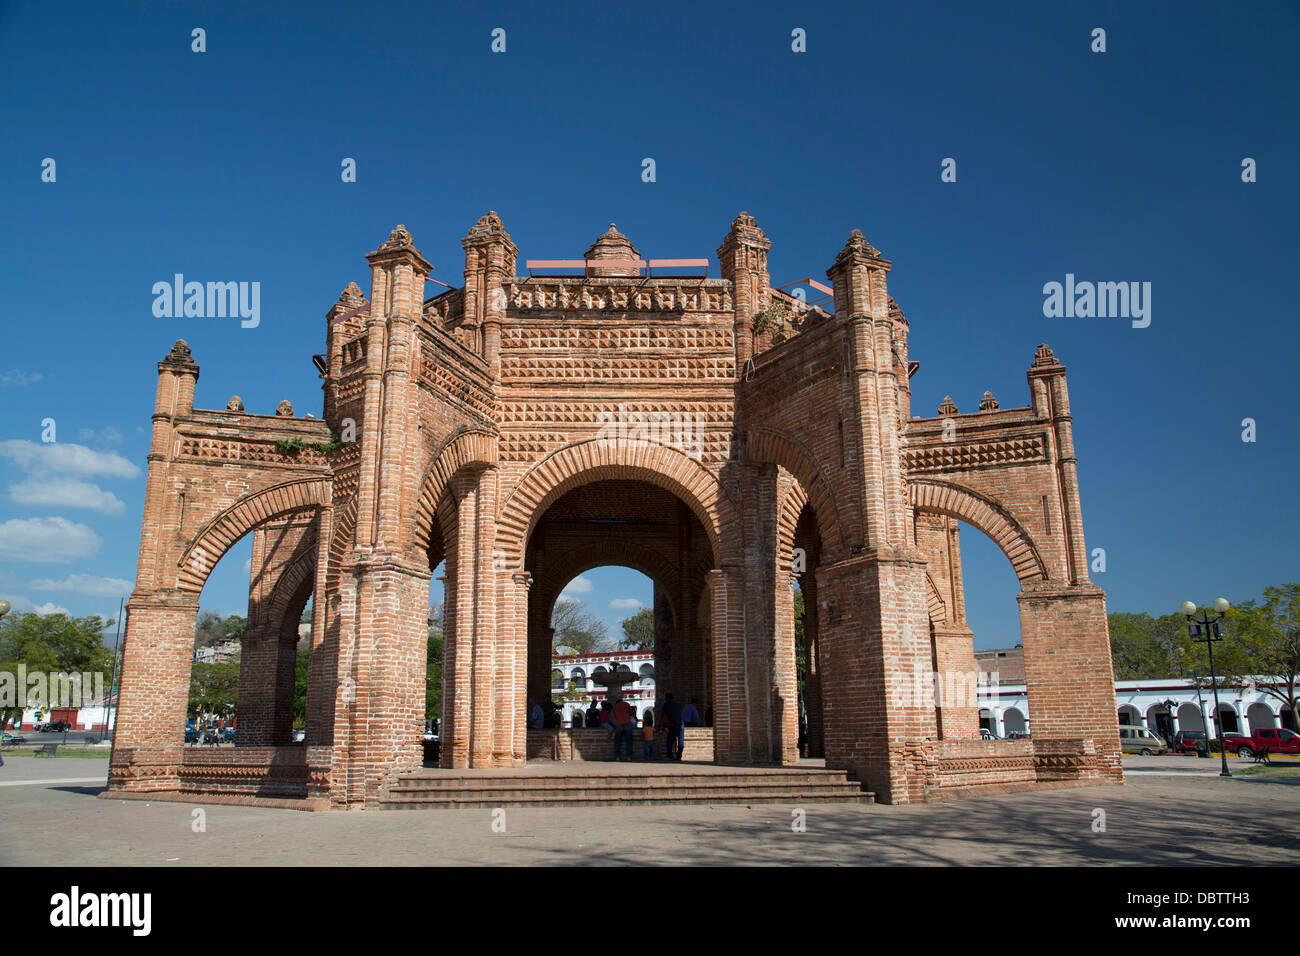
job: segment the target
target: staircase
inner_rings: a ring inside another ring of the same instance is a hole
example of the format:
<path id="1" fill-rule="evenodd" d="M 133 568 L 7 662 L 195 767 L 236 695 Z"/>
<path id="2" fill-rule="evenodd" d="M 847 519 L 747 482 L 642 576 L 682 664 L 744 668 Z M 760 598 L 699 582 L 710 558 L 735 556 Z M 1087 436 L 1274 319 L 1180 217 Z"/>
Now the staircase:
<path id="1" fill-rule="evenodd" d="M 692 769 L 686 766 L 669 773 L 625 772 L 606 773 L 570 772 L 561 773 L 529 772 L 460 773 L 442 770 L 415 771 L 401 776 L 376 805 L 381 809 L 445 809 L 515 807 L 595 807 L 619 805 L 658 806 L 703 805 L 746 806 L 756 804 L 871 803 L 875 799 L 844 771 L 819 769 Z"/>

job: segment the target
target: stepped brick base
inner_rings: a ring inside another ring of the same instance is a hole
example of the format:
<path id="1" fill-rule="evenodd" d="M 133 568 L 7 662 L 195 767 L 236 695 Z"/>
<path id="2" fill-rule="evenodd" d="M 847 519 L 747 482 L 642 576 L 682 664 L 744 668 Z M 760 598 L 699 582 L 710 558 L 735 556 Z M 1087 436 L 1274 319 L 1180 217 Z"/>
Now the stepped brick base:
<path id="1" fill-rule="evenodd" d="M 714 768 L 710 766 L 674 765 L 671 770 L 634 770 L 624 762 L 603 773 L 555 772 L 545 769 L 522 772 L 452 772 L 432 769 L 405 774 L 373 805 L 381 809 L 436 809 L 637 805 L 648 806 L 843 803 L 872 803 L 874 798 L 844 771 L 784 768 L 746 769 Z"/>

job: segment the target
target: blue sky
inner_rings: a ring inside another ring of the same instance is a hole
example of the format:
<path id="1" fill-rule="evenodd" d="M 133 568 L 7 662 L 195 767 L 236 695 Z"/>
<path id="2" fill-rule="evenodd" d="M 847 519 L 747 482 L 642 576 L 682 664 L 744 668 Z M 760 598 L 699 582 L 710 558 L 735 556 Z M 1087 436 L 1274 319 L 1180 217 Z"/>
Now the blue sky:
<path id="1" fill-rule="evenodd" d="M 614 220 L 648 257 L 711 257 L 737 211 L 752 212 L 772 239 L 773 282 L 823 274 L 855 226 L 894 263 L 889 287 L 910 318 L 915 413 L 930 415 L 946 394 L 971 411 L 987 387 L 1007 406 L 1028 403 L 1024 372 L 1042 340 L 1068 365 L 1088 547 L 1105 547 L 1110 608 L 1165 612 L 1184 599 L 1255 598 L 1265 586 L 1295 579 L 1298 517 L 1291 493 L 1298 448 L 1293 364 L 1298 342 L 1295 286 L 1300 7 L 1292 3 L 1102 3 L 615 5 L 234 4 L 0 4 L 0 264 L 7 338 L 0 369 L 0 593 L 18 606 L 105 614 L 134 576 L 156 362 L 182 336 L 202 367 L 197 404 L 218 409 L 236 392 L 250 411 L 271 412 L 281 398 L 319 415 L 321 392 L 309 357 L 323 348 L 323 313 L 349 279 L 368 284 L 364 255 L 404 222 L 442 281 L 460 284 L 461 238 L 479 215 L 497 209 L 525 258 L 575 257 Z M 981 647 L 1016 642 L 1015 577 L 994 547 L 972 531 L 965 538 L 969 615 Z M 1125 319 L 1045 318 L 1042 286 L 1069 273 L 1088 280 L 1152 282 L 1152 324 L 1137 330 Z M 261 282 L 261 321 L 155 318 L 151 285 L 180 272 L 193 279 Z M 204 595 L 204 608 L 244 613 L 247 541 L 222 560 Z M 600 612 L 614 599 L 650 599 L 648 582 L 628 571 L 600 574 L 585 601 Z M 38 448 L 45 418 L 58 428 L 59 452 Z M 957 159 L 957 182 L 940 182 L 940 161 Z M 357 159 L 357 183 L 340 181 L 343 158 Z M 1242 158 L 1257 161 L 1258 182 L 1241 182 Z M 793 29 L 806 30 L 808 53 L 791 52 Z M 1090 52 L 1095 27 L 1107 30 L 1107 52 Z M 193 28 L 206 29 L 206 53 L 191 52 Z M 490 52 L 495 27 L 506 29 L 506 53 Z M 1257 442 L 1241 441 L 1243 418 L 1257 422 Z M 641 182 L 643 158 L 656 160 L 656 182 Z M 40 181 L 45 157 L 56 160 L 56 182 Z"/>

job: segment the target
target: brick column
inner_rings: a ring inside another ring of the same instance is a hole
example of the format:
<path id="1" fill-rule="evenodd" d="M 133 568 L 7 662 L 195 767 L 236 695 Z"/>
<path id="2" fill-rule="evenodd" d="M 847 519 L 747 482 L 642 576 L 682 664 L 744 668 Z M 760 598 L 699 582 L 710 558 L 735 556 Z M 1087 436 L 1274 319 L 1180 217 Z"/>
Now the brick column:
<path id="1" fill-rule="evenodd" d="M 1034 740 L 1082 737 L 1093 740 L 1103 777 L 1118 782 L 1123 778 L 1120 756 L 1117 709 L 1104 593 L 1093 585 L 1070 588 L 1043 587 L 1023 590 L 1018 596 L 1031 730 Z"/>
<path id="2" fill-rule="evenodd" d="M 236 706 L 237 746 L 271 746 L 274 742 L 274 715 L 277 687 L 277 667 L 279 647 L 279 634 L 268 626 L 246 628 L 240 639 L 240 670 L 238 696 Z"/>
<path id="3" fill-rule="evenodd" d="M 138 790 L 175 790 L 178 785 L 177 769 L 181 762 L 199 596 L 192 592 L 174 590 L 133 593 L 128 603 L 118 707 L 108 782 L 109 789 Z"/>
<path id="4" fill-rule="evenodd" d="M 725 566 L 712 574 L 713 592 L 715 756 L 720 763 L 797 763 L 798 716 L 790 587 L 785 581 L 778 589 L 777 529 L 778 507 L 777 469 L 775 465 L 738 465 L 743 501 L 744 565 Z"/>
<path id="5" fill-rule="evenodd" d="M 804 695 L 807 718 L 807 756 L 816 758 L 825 757 L 824 744 L 822 686 L 819 657 L 819 626 L 817 578 L 815 572 L 802 574 L 800 583 L 804 599 L 804 654 L 805 674 Z"/>
<path id="6" fill-rule="evenodd" d="M 823 692 L 825 753 L 828 768 L 853 769 L 883 803 L 914 803 L 924 798 L 925 747 L 936 735 L 928 619 L 925 600 L 924 557 L 910 549 L 875 549 L 817 570 L 821 676 Z"/>
<path id="7" fill-rule="evenodd" d="M 934 624 L 933 629 L 934 668 L 939 688 L 936 703 L 939 736 L 943 739 L 979 739 L 978 672 L 973 649 L 973 633 L 969 628 L 953 625 Z"/>

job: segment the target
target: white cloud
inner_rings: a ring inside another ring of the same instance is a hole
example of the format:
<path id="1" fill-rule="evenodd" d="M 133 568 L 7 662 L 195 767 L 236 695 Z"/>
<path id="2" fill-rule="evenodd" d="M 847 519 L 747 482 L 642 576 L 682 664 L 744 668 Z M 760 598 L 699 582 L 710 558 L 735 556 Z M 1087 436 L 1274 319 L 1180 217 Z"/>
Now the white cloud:
<path id="1" fill-rule="evenodd" d="M 563 590 L 562 594 L 583 594 L 590 593 L 593 588 L 592 582 L 588 579 L 579 575 L 571 581 Z"/>
<path id="2" fill-rule="evenodd" d="M 48 602 L 38 606 L 22 595 L 12 594 L 0 594 L 0 599 L 9 601 L 14 613 L 35 613 L 41 616 L 58 613 L 70 615 L 69 609 Z"/>
<path id="3" fill-rule="evenodd" d="M 12 501 L 18 505 L 92 509 L 108 515 L 119 515 L 125 512 L 124 503 L 112 493 L 103 490 L 94 484 L 73 478 L 41 477 L 10 485 L 9 494 Z"/>
<path id="4" fill-rule="evenodd" d="M 28 472 L 63 474 L 85 477 L 137 478 L 141 473 L 140 467 L 115 452 L 101 452 L 73 443 L 38 443 L 27 440 L 11 439 L 0 442 L 0 457 L 7 458 Z"/>
<path id="5" fill-rule="evenodd" d="M 21 370 L 14 369 L 7 372 L 0 374 L 0 384 L 7 385 L 14 385 L 20 387 L 24 387 L 39 381 L 42 377 L 40 373 L 26 373 Z"/>
<path id="6" fill-rule="evenodd" d="M 96 554 L 103 542 L 89 526 L 69 521 L 61 517 L 12 519 L 0 524 L 0 560 L 6 560 L 41 563 L 48 562 L 64 563 Z"/>
<path id="7" fill-rule="evenodd" d="M 133 584 L 129 580 L 82 574 L 71 574 L 64 580 L 40 579 L 31 581 L 29 587 L 39 591 L 62 591 L 85 596 L 100 597 L 117 597 L 129 594 L 133 589 Z"/>
<path id="8" fill-rule="evenodd" d="M 609 605 L 612 609 L 621 610 L 631 610 L 640 608 L 643 606 L 642 602 L 634 598 L 612 599 Z"/>

